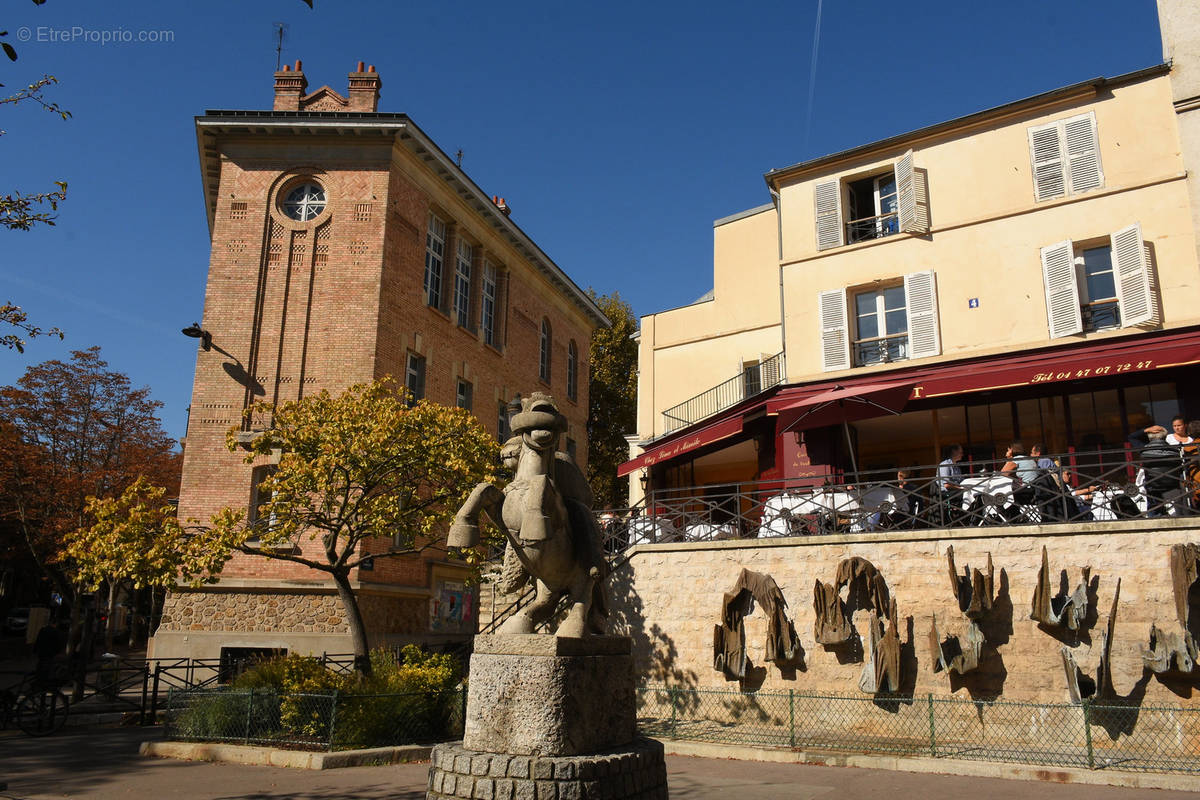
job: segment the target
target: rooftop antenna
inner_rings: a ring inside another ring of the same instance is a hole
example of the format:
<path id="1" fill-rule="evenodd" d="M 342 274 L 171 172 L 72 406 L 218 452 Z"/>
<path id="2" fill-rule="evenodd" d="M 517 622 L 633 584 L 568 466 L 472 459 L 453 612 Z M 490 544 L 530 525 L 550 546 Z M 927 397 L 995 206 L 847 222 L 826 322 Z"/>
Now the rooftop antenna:
<path id="1" fill-rule="evenodd" d="M 277 54 L 276 71 L 279 71 L 281 67 L 281 58 L 283 42 L 287 25 L 281 21 L 274 24 L 277 41 L 276 54 Z"/>
<path id="2" fill-rule="evenodd" d="M 461 169 L 464 153 L 461 148 L 456 151 L 455 155 L 456 161 L 456 165 Z"/>

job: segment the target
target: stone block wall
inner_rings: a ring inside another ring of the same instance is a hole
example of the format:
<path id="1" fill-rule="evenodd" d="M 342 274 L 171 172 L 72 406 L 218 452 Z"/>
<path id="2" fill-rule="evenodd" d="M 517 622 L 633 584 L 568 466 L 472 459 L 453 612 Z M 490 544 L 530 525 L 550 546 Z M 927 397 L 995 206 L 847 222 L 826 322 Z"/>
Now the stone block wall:
<path id="1" fill-rule="evenodd" d="M 1187 518 L 1082 524 L 1075 527 L 972 528 L 947 531 L 911 531 L 762 540 L 640 546 L 631 551 L 631 561 L 614 575 L 612 632 L 634 636 L 635 671 L 644 683 L 737 689 L 713 668 L 713 628 L 720 620 L 723 593 L 731 589 L 742 568 L 770 574 L 782 591 L 804 651 L 804 667 L 788 673 L 765 661 L 766 621 L 759 608 L 746 617 L 746 648 L 765 689 L 857 694 L 862 660 L 845 660 L 814 641 L 814 582 L 833 583 L 839 561 L 856 555 L 879 568 L 898 607 L 905 691 L 921 695 L 1059 703 L 1069 701 L 1061 648 L 1068 645 L 1082 671 L 1095 678 L 1100 654 L 1100 633 L 1106 626 L 1117 580 L 1122 579 L 1112 655 L 1113 683 L 1118 696 L 1144 692 L 1142 704 L 1197 704 L 1198 692 L 1143 676 L 1141 655 L 1152 623 L 1169 630 L 1178 629 L 1167 556 L 1172 543 L 1200 542 L 1200 521 Z M 989 551 L 995 564 L 996 610 L 984 628 L 990 642 L 978 671 L 962 677 L 934 671 L 928 636 L 935 613 L 943 635 L 967 629 L 949 580 L 945 549 L 953 544 L 959 575 L 968 566 L 984 569 Z M 1081 582 L 1080 567 L 1090 566 L 1095 585 L 1084 630 L 1077 636 L 1049 633 L 1028 617 L 1045 545 L 1055 587 L 1065 569 L 1068 593 Z M 857 612 L 853 622 L 864 642 L 868 636 L 866 612 Z"/>
<path id="2" fill-rule="evenodd" d="M 169 594 L 165 602 L 159 631 L 258 631 L 269 632 L 350 633 L 342 604 L 336 594 L 308 593 L 286 593 L 274 591 L 254 591 L 236 592 L 214 591 L 196 592 L 180 591 Z"/>

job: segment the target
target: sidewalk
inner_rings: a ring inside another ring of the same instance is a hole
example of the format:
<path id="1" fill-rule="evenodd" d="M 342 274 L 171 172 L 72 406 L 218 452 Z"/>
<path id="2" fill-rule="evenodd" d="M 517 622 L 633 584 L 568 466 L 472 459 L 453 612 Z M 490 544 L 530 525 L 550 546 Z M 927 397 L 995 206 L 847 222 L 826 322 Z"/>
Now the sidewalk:
<path id="1" fill-rule="evenodd" d="M 137 753 L 140 742 L 160 736 L 156 729 L 125 728 L 70 732 L 43 739 L 31 739 L 9 731 L 0 733 L 0 782 L 8 781 L 7 796 L 24 800 L 75 798 L 93 800 L 164 797 L 174 800 L 284 800 L 337 800 L 341 798 L 424 800 L 428 764 L 420 764 L 314 771 L 141 758 Z M 1200 800 L 1200 794 L 1181 791 L 1133 789 L 913 773 L 870 769 L 754 762 L 679 756 L 667 757 L 672 800 L 845 800 L 862 797 L 968 797 L 979 800 L 1019 797 L 1023 800 Z M 1196 778 L 1196 791 L 1200 793 L 1200 777 Z"/>

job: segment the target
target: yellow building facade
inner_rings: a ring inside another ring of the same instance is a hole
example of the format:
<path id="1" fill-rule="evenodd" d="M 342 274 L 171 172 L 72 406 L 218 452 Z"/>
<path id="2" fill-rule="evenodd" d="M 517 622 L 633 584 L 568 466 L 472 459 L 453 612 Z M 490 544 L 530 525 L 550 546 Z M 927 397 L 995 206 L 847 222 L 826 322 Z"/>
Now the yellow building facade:
<path id="1" fill-rule="evenodd" d="M 638 429 L 623 471 L 636 498 L 641 488 L 676 489 L 875 471 L 938 463 L 950 444 L 963 444 L 969 459 L 998 459 L 1013 439 L 1036 440 L 1055 453 L 1122 447 L 1127 431 L 1180 414 L 1197 415 L 1195 365 L 1200 359 L 1200 289 L 1194 193 L 1182 140 L 1174 66 L 1162 65 L 1117 77 L 1081 83 L 765 174 L 770 203 L 719 221 L 714 225 L 714 291 L 702 301 L 641 319 Z M 854 414 L 837 426 L 820 417 L 804 420 L 805 399 L 830 391 L 907 393 L 890 413 Z"/>

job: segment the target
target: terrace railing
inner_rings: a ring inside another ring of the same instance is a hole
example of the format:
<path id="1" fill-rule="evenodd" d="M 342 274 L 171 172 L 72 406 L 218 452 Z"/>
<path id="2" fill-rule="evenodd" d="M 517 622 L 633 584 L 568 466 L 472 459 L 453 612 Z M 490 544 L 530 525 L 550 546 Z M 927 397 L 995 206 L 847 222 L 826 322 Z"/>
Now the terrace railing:
<path id="1" fill-rule="evenodd" d="M 783 356 L 781 352 L 755 365 L 750 365 L 737 375 L 663 412 L 665 433 L 670 433 L 713 415 L 780 384 L 785 378 Z"/>
<path id="2" fill-rule="evenodd" d="M 1200 461 L 1177 456 L 1162 462 L 1146 461 L 1133 449 L 1070 452 L 1051 458 L 1060 466 L 1019 476 L 1001 474 L 1006 459 L 958 462 L 961 474 L 949 480 L 938 478 L 938 464 L 910 468 L 902 485 L 895 470 L 857 473 L 833 472 L 808 477 L 727 485 L 652 490 L 644 507 L 610 513 L 600 520 L 607 552 L 619 552 L 635 544 L 825 534 L 853 534 L 899 529 L 1068 524 L 1200 513 Z"/>

